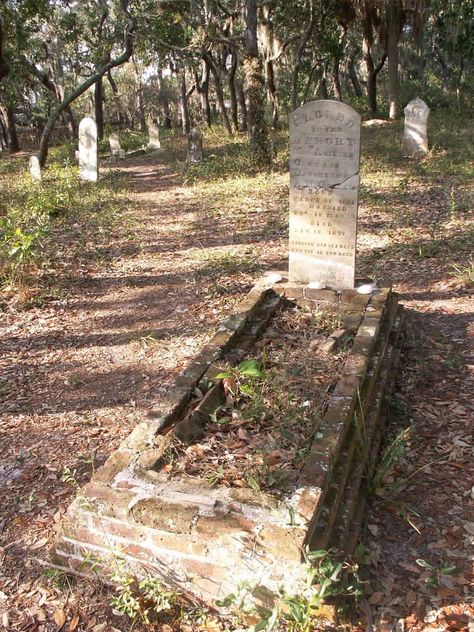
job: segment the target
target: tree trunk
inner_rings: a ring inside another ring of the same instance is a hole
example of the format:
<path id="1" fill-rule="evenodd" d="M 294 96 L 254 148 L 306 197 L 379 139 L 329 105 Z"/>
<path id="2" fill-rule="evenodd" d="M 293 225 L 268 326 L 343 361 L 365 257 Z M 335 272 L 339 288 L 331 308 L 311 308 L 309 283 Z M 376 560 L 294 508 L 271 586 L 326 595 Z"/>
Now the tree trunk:
<path id="1" fill-rule="evenodd" d="M 196 79 L 196 86 L 197 84 L 200 98 L 202 120 L 207 127 L 211 127 L 212 123 L 210 106 L 209 101 L 209 65 L 202 59 L 201 66 L 201 78 L 200 82 Z"/>
<path id="2" fill-rule="evenodd" d="M 243 132 L 248 132 L 247 111 L 246 102 L 243 84 L 241 81 L 237 81 L 236 87 L 237 89 L 237 97 L 241 114 L 240 131 Z"/>
<path id="3" fill-rule="evenodd" d="M 14 109 L 12 106 L 8 106 L 6 110 L 8 127 L 9 145 L 10 152 L 12 153 L 20 151 L 19 141 L 17 136 L 16 123 Z"/>
<path id="4" fill-rule="evenodd" d="M 355 94 L 358 98 L 362 97 L 362 90 L 355 68 L 354 60 L 356 55 L 354 54 L 349 58 L 348 65 L 348 71 L 349 75 Z"/>
<path id="5" fill-rule="evenodd" d="M 316 94 L 321 94 L 322 99 L 328 99 L 329 94 L 328 93 L 327 80 L 328 62 L 326 61 L 323 68 L 323 71 Z"/>
<path id="6" fill-rule="evenodd" d="M 206 52 L 204 58 L 209 67 L 213 77 L 219 113 L 221 114 L 224 126 L 229 136 L 232 136 L 232 129 L 225 106 L 224 97 L 220 75 L 218 70 L 210 53 Z"/>
<path id="7" fill-rule="evenodd" d="M 179 89 L 179 101 L 181 121 L 182 130 L 184 134 L 188 135 L 191 129 L 189 114 L 186 84 L 185 70 L 183 69 L 180 74 Z"/>
<path id="8" fill-rule="evenodd" d="M 337 101 L 342 101 L 342 94 L 339 68 L 340 70 L 340 57 L 339 53 L 334 55 L 333 61 L 333 65 L 332 78 L 334 96 Z"/>
<path id="9" fill-rule="evenodd" d="M 101 76 L 95 84 L 94 89 L 94 100 L 95 120 L 97 127 L 97 136 L 98 140 L 102 140 L 104 137 L 104 121 L 103 98 L 103 81 Z"/>
<path id="10" fill-rule="evenodd" d="M 295 63 L 293 69 L 292 78 L 291 105 L 292 111 L 298 107 L 298 88 L 299 72 L 301 67 L 303 54 L 309 40 L 314 29 L 316 21 L 313 4 L 311 1 L 310 6 L 310 20 L 307 27 L 302 36 L 296 52 Z"/>
<path id="11" fill-rule="evenodd" d="M 4 28 L 4 24 L 2 16 L 0 14 L 0 84 L 2 79 L 8 75 L 10 70 L 10 64 L 7 59 L 5 55 L 5 50 L 4 46 L 5 42 Z"/>
<path id="12" fill-rule="evenodd" d="M 245 53 L 243 67 L 245 85 L 247 97 L 247 116 L 249 141 L 258 161 L 264 164 L 272 163 L 272 148 L 265 113 L 265 87 L 262 72 L 262 65 L 258 55 L 257 26 L 257 0 L 245 0 Z"/>
<path id="13" fill-rule="evenodd" d="M 67 107 L 113 68 L 121 65 L 130 59 L 133 51 L 133 33 L 135 29 L 135 19 L 131 17 L 128 11 L 128 2 L 123 0 L 121 7 L 127 21 L 124 38 L 124 50 L 120 55 L 115 58 L 110 60 L 99 69 L 75 89 L 70 92 L 51 112 L 42 134 L 38 155 L 40 166 L 44 167 L 47 159 L 50 135 L 58 118 Z"/>
<path id="14" fill-rule="evenodd" d="M 396 2 L 390 2 L 387 15 L 387 43 L 388 65 L 388 82 L 389 104 L 389 118 L 392 120 L 399 118 L 400 114 L 399 97 L 399 41 L 401 30 L 401 21 L 400 8 Z"/>
<path id="15" fill-rule="evenodd" d="M 231 106 L 231 113 L 232 121 L 235 131 L 238 131 L 238 106 L 236 88 L 235 81 L 235 77 L 237 69 L 237 57 L 236 53 L 234 49 L 232 49 L 231 54 L 231 66 L 229 70 L 228 79 L 229 90 Z"/>

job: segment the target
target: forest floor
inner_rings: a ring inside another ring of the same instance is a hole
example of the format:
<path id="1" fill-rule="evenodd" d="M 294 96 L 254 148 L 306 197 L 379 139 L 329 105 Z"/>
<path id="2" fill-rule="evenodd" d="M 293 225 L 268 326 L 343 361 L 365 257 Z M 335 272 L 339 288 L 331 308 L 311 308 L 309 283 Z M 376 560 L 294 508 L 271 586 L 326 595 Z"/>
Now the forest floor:
<path id="1" fill-rule="evenodd" d="M 79 485 L 83 484 L 155 403 L 262 271 L 285 268 L 287 252 L 288 177 L 284 150 L 274 171 L 257 172 L 241 138 L 231 142 L 211 133 L 202 165 L 184 168 L 184 143 L 171 136 L 162 152 L 133 157 L 115 165 L 109 177 L 118 182 L 117 214 L 102 231 L 100 246 L 92 233 L 69 257 L 68 242 L 49 272 L 48 288 L 3 294 L 0 346 L 0 625 L 7 630 L 90 630 L 100 632 L 131 630 L 131 620 L 112 611 L 113 590 L 90 580 L 73 580 L 42 565 L 58 524 Z M 404 631 L 473 630 L 471 558 L 474 535 L 473 368 L 472 234 L 474 133 L 467 122 L 444 115 L 432 123 L 431 152 L 419 162 L 400 157 L 401 125 L 364 127 L 357 273 L 391 280 L 409 316 L 408 334 L 379 476 L 379 486 L 369 506 L 360 575 L 365 591 L 356 608 L 351 630 Z M 231 624 L 201 610 L 191 610 L 180 619 L 153 628 L 138 624 L 133 629 L 232 630 Z M 26 170 L 27 157 L 18 157 L 14 169 Z"/>

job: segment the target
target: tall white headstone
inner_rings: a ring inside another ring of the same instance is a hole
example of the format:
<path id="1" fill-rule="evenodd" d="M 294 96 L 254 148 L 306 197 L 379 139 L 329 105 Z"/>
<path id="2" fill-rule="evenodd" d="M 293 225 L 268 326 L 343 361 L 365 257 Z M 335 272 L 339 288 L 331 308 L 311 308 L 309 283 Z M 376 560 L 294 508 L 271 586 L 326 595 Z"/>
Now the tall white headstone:
<path id="1" fill-rule="evenodd" d="M 113 160 L 120 159 L 125 157 L 125 153 L 120 144 L 118 135 L 113 133 L 109 137 L 109 143 L 111 156 Z"/>
<path id="2" fill-rule="evenodd" d="M 161 145 L 159 133 L 159 128 L 150 117 L 147 121 L 147 125 L 149 137 L 148 146 L 153 149 L 160 149 Z"/>
<path id="3" fill-rule="evenodd" d="M 80 121 L 79 128 L 79 166 L 80 170 L 79 174 L 82 179 L 92 181 L 97 181 L 98 177 L 98 159 L 97 136 L 97 126 L 95 121 L 91 117 L 86 117 Z"/>
<path id="4" fill-rule="evenodd" d="M 404 136 L 403 140 L 402 153 L 408 157 L 420 157 L 425 155 L 428 151 L 427 124 L 430 110 L 428 106 L 423 100 L 416 98 L 408 103 L 404 110 L 405 116 Z"/>
<path id="5" fill-rule="evenodd" d="M 290 114 L 290 198 L 289 243 L 289 280 L 298 283 L 316 283 L 321 287 L 344 289 L 354 287 L 356 238 L 359 183 L 360 139 L 361 117 L 356 111 L 341 102 L 324 100 L 307 103 Z"/>
<path id="6" fill-rule="evenodd" d="M 34 182 L 41 182 L 42 178 L 41 169 L 38 157 L 34 155 L 30 157 L 29 162 L 29 169 L 31 177 Z"/>

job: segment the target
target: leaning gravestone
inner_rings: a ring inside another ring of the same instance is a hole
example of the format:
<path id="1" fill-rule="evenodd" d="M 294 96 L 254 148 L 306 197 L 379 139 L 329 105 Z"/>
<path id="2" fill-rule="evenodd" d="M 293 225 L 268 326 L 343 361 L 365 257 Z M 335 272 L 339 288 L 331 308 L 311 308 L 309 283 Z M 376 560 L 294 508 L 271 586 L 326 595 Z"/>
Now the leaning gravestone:
<path id="1" fill-rule="evenodd" d="M 428 151 L 427 127 L 427 123 L 430 110 L 428 106 L 423 100 L 417 98 L 408 103 L 404 110 L 405 116 L 405 122 L 403 143 L 402 150 L 403 155 L 407 157 L 420 157 L 425 155 Z"/>
<path id="2" fill-rule="evenodd" d="M 124 157 L 125 153 L 120 144 L 120 142 L 117 134 L 111 134 L 109 137 L 109 141 L 110 151 L 112 159 L 120 159 Z"/>
<path id="3" fill-rule="evenodd" d="M 161 144 L 159 134 L 159 128 L 150 117 L 147 121 L 147 125 L 148 131 L 149 136 L 148 147 L 152 149 L 161 149 Z"/>
<path id="4" fill-rule="evenodd" d="M 347 105 L 336 101 L 321 100 L 307 103 L 290 114 L 290 192 L 289 249 L 289 281 L 297 283 L 312 283 L 316 287 L 329 287 L 335 289 L 354 288 L 357 216 L 359 184 L 360 134 L 361 116 Z"/>
<path id="5" fill-rule="evenodd" d="M 31 177 L 34 182 L 41 182 L 42 178 L 41 169 L 38 157 L 36 156 L 31 156 L 29 160 L 29 169 Z"/>
<path id="6" fill-rule="evenodd" d="M 79 174 L 82 179 L 92 181 L 97 181 L 98 177 L 98 159 L 97 136 L 97 126 L 95 121 L 91 117 L 86 117 L 80 121 L 79 128 L 79 166 L 80 170 Z"/>
<path id="7" fill-rule="evenodd" d="M 191 164 L 195 164 L 199 163 L 202 159 L 202 154 L 203 150 L 202 145 L 202 134 L 195 128 L 193 128 L 188 135 L 188 145 L 187 162 Z"/>

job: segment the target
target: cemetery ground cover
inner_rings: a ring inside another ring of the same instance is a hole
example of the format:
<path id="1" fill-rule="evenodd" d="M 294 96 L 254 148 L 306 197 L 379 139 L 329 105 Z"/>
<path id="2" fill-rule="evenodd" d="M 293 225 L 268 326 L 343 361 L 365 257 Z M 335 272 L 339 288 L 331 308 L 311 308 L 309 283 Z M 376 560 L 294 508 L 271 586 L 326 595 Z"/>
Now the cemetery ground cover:
<path id="1" fill-rule="evenodd" d="M 184 139 L 165 138 L 164 151 L 128 159 L 113 168 L 99 185 L 60 185 L 66 173 L 59 170 L 50 190 L 58 191 L 54 202 L 41 200 L 54 224 L 38 237 L 48 264 L 35 272 L 38 257 L 30 257 L 30 278 L 21 278 L 21 292 L 14 292 L 11 271 L 6 271 L 2 307 L 1 369 L 0 393 L 2 404 L 0 492 L 1 496 L 0 605 L 5 629 L 129 630 L 130 619 L 114 614 L 110 606 L 113 590 L 45 570 L 35 559 L 45 557 L 57 523 L 77 489 L 165 391 L 235 303 L 264 270 L 286 267 L 288 190 L 286 139 L 281 137 L 274 171 L 258 172 L 240 139 L 230 143 L 215 132 L 205 139 L 205 160 L 200 165 L 184 168 Z M 357 273 L 392 280 L 411 319 L 399 382 L 392 404 L 393 414 L 368 513 L 366 541 L 358 572 L 365 594 L 351 610 L 355 630 L 468 630 L 469 548 L 474 532 L 469 504 L 472 500 L 472 348 L 472 286 L 473 132 L 467 121 L 443 114 L 430 119 L 431 154 L 417 162 L 400 157 L 401 125 L 363 127 Z M 183 615 L 174 609 L 154 629 L 234 630 L 239 624 L 188 605 Z M 11 161 L 1 160 L 2 191 L 17 186 L 18 171 L 26 171 L 26 155 Z M 41 193 L 26 193 L 22 184 L 19 200 L 35 200 Z M 142 621 L 133 629 L 148 628 Z"/>

